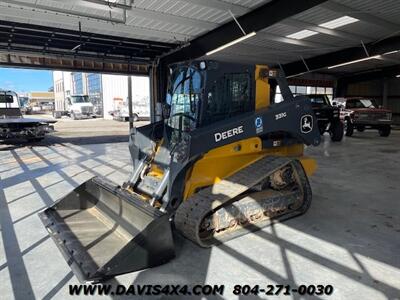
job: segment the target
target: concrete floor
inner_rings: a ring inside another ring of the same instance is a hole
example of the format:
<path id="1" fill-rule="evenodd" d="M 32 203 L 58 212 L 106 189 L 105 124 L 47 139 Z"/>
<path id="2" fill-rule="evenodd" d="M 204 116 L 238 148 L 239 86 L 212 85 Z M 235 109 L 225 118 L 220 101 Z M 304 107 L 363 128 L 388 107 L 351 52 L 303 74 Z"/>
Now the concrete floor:
<path id="1" fill-rule="evenodd" d="M 345 139 L 342 143 L 331 144 L 327 135 L 319 147 L 306 149 L 306 154 L 317 158 L 319 169 L 311 180 L 314 196 L 310 211 L 303 216 L 244 236 L 212 249 L 201 249 L 179 236 L 175 237 L 177 258 L 166 264 L 152 269 L 116 277 L 111 283 L 116 284 L 225 284 L 225 299 L 248 299 L 235 296 L 230 292 L 235 284 L 248 284 L 255 285 L 280 284 L 296 286 L 303 284 L 329 284 L 334 286 L 333 296 L 320 296 L 321 299 L 400 299 L 400 187 L 399 183 L 400 165 L 400 132 L 396 131 L 388 138 L 380 138 L 376 132 L 355 133 L 354 137 Z M 0 152 L 0 222 L 1 228 L 0 251 L 0 269 L 1 299 L 68 299 L 68 285 L 78 283 L 61 255 L 39 220 L 37 213 L 92 176 L 101 174 L 120 184 L 128 175 L 131 166 L 126 143 L 87 145 L 64 144 L 60 145 L 15 148 Z M 273 299 L 305 299 L 295 294 L 291 296 L 274 296 Z"/>
<path id="2" fill-rule="evenodd" d="M 111 143 L 128 142 L 129 123 L 111 120 L 107 120 L 100 118 L 94 118 L 77 120 L 73 120 L 67 117 L 62 117 L 61 119 L 57 119 L 57 123 L 54 124 L 55 131 L 46 135 L 45 139 L 40 142 L 39 145 L 53 145 L 63 143 L 68 143 L 81 145 L 86 144 Z M 36 114 L 32 115 L 25 116 L 31 118 L 48 119 L 53 120 L 54 118 L 49 114 Z M 20 146 L 27 143 L 23 140 L 15 140 L 8 143 L 11 144 Z M 139 127 L 148 124 L 148 121 L 137 121 L 134 126 Z M 9 145 L 0 145 L 0 151 Z M 32 145 L 38 145 L 37 141 L 36 143 L 32 143 Z"/>

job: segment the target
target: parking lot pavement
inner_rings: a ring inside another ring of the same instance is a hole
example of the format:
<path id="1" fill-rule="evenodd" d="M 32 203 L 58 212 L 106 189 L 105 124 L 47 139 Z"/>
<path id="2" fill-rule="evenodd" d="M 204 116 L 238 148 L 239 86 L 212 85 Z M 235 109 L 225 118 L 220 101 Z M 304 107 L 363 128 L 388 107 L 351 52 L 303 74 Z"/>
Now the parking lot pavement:
<path id="1" fill-rule="evenodd" d="M 88 144 L 128 142 L 129 124 L 130 123 L 111 120 L 107 120 L 100 118 L 94 118 L 78 120 L 73 120 L 67 117 L 60 118 L 62 119 L 57 119 L 57 123 L 54 124 L 55 130 L 54 132 L 47 135 L 42 141 L 28 144 L 30 145 L 42 145 L 54 145 L 62 143 L 69 143 L 79 145 Z M 26 117 L 45 119 L 53 119 L 52 115 L 45 115 L 33 114 Z M 140 127 L 149 123 L 148 121 L 139 121 L 134 123 L 134 126 Z M 11 145 L 19 145 L 26 144 L 26 141 L 17 140 L 15 141 L 11 141 Z M 0 146 L 0 150 L 10 146 L 9 142 L 6 147 L 3 142 Z"/>
<path id="2" fill-rule="evenodd" d="M 313 202 L 309 211 L 303 216 L 246 235 L 211 249 L 202 249 L 176 235 L 176 258 L 164 265 L 146 270 L 119 276 L 109 282 L 112 286 L 135 284 L 225 284 L 224 299 L 247 299 L 233 295 L 233 285 L 240 284 L 258 285 L 279 284 L 295 286 L 315 284 L 332 285 L 334 289 L 333 296 L 314 296 L 313 299 L 398 299 L 400 292 L 400 215 L 398 175 L 400 171 L 400 132 L 395 132 L 388 138 L 380 138 L 376 132 L 366 132 L 332 145 L 327 135 L 319 147 L 306 149 L 306 154 L 317 159 L 319 168 L 311 180 L 313 191 Z M 64 259 L 42 225 L 37 214 L 84 181 L 96 175 L 102 175 L 119 184 L 127 178 L 131 168 L 127 143 L 84 145 L 64 143 L 55 145 L 26 147 L 18 147 L 5 151 L 0 151 L 0 276 L 2 299 L 69 299 L 68 285 L 78 283 Z M 297 293 L 289 296 L 279 295 L 273 299 L 301 299 Z M 94 296 L 90 299 L 113 299 L 117 297 Z M 84 295 L 72 299 L 88 299 Z M 148 299 L 162 299 L 160 295 Z M 257 298 L 271 297 L 263 295 Z"/>

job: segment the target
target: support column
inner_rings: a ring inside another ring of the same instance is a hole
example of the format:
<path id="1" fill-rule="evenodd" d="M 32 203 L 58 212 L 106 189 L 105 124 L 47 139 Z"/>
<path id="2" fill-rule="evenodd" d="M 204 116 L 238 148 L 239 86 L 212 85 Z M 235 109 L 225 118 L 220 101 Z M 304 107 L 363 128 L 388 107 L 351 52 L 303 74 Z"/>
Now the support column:
<path id="1" fill-rule="evenodd" d="M 132 105 L 133 107 L 132 94 L 132 76 L 130 75 L 128 75 L 128 102 L 129 120 L 129 128 L 130 130 L 133 129 L 133 112 Z"/>
<path id="2" fill-rule="evenodd" d="M 162 109 L 162 105 L 165 100 L 167 88 L 167 82 L 168 78 L 167 73 L 168 67 L 160 63 L 158 64 L 154 64 L 150 70 L 149 74 L 150 76 L 150 102 L 151 122 L 156 122 L 162 120 L 163 116 Z"/>
<path id="3" fill-rule="evenodd" d="M 151 123 L 157 122 L 156 121 L 156 103 L 158 102 L 157 87 L 157 70 L 155 65 L 153 65 L 150 70 L 149 74 L 150 84 L 150 101 L 149 106 L 150 104 L 150 119 Z"/>
<path id="4" fill-rule="evenodd" d="M 339 80 L 336 80 L 336 84 L 335 89 L 334 98 L 339 97 L 345 97 L 347 93 L 347 91 L 348 83 L 345 81 L 341 79 L 337 79 Z"/>
<path id="5" fill-rule="evenodd" d="M 382 95 L 382 106 L 386 108 L 388 107 L 388 87 L 389 81 L 387 77 L 385 77 L 383 78 Z"/>

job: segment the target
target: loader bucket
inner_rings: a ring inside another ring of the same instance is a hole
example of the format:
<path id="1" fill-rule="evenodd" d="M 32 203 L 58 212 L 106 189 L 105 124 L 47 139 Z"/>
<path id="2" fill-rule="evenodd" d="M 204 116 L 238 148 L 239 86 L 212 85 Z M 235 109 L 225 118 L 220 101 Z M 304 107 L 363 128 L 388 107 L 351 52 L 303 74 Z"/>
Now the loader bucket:
<path id="1" fill-rule="evenodd" d="M 171 226 L 168 215 L 163 213 L 119 187 L 109 183 L 105 178 L 95 177 L 81 185 L 49 208 L 39 214 L 42 221 L 73 271 L 81 282 L 96 282 L 103 281 L 117 275 L 143 269 L 163 264 L 175 256 Z"/>

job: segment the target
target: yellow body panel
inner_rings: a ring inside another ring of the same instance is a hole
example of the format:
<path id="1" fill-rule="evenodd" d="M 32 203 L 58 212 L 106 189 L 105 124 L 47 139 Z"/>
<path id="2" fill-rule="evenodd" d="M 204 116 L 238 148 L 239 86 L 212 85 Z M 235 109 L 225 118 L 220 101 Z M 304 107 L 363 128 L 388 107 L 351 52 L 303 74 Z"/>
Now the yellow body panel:
<path id="1" fill-rule="evenodd" d="M 262 108 L 264 108 L 270 105 L 270 87 L 268 81 L 268 79 L 266 78 L 261 77 L 261 70 L 264 69 L 268 69 L 268 67 L 263 65 L 256 65 L 255 72 L 255 87 L 256 85 L 255 94 L 255 109 L 258 110 Z"/>
<path id="2" fill-rule="evenodd" d="M 213 149 L 207 153 L 198 161 L 194 165 L 187 174 L 183 200 L 186 200 L 200 188 L 212 185 L 229 176 L 258 160 L 268 155 L 275 155 L 295 157 L 300 160 L 308 176 L 311 176 L 315 171 L 317 166 L 315 160 L 303 156 L 304 145 L 300 144 L 262 149 L 262 140 L 258 136 Z M 268 67 L 263 65 L 256 65 L 255 72 L 255 111 L 270 106 L 270 86 L 266 77 L 262 76 L 263 71 L 268 70 Z"/>
<path id="3" fill-rule="evenodd" d="M 315 171 L 316 167 L 315 161 L 309 158 L 303 157 L 303 144 L 262 149 L 262 143 L 261 139 L 257 137 L 247 139 L 237 142 L 216 148 L 205 154 L 201 159 L 197 161 L 187 175 L 184 196 L 184 200 L 187 199 L 200 188 L 212 185 L 229 176 L 235 173 L 241 169 L 268 155 L 275 155 L 295 157 L 301 161 L 308 177 Z"/>

